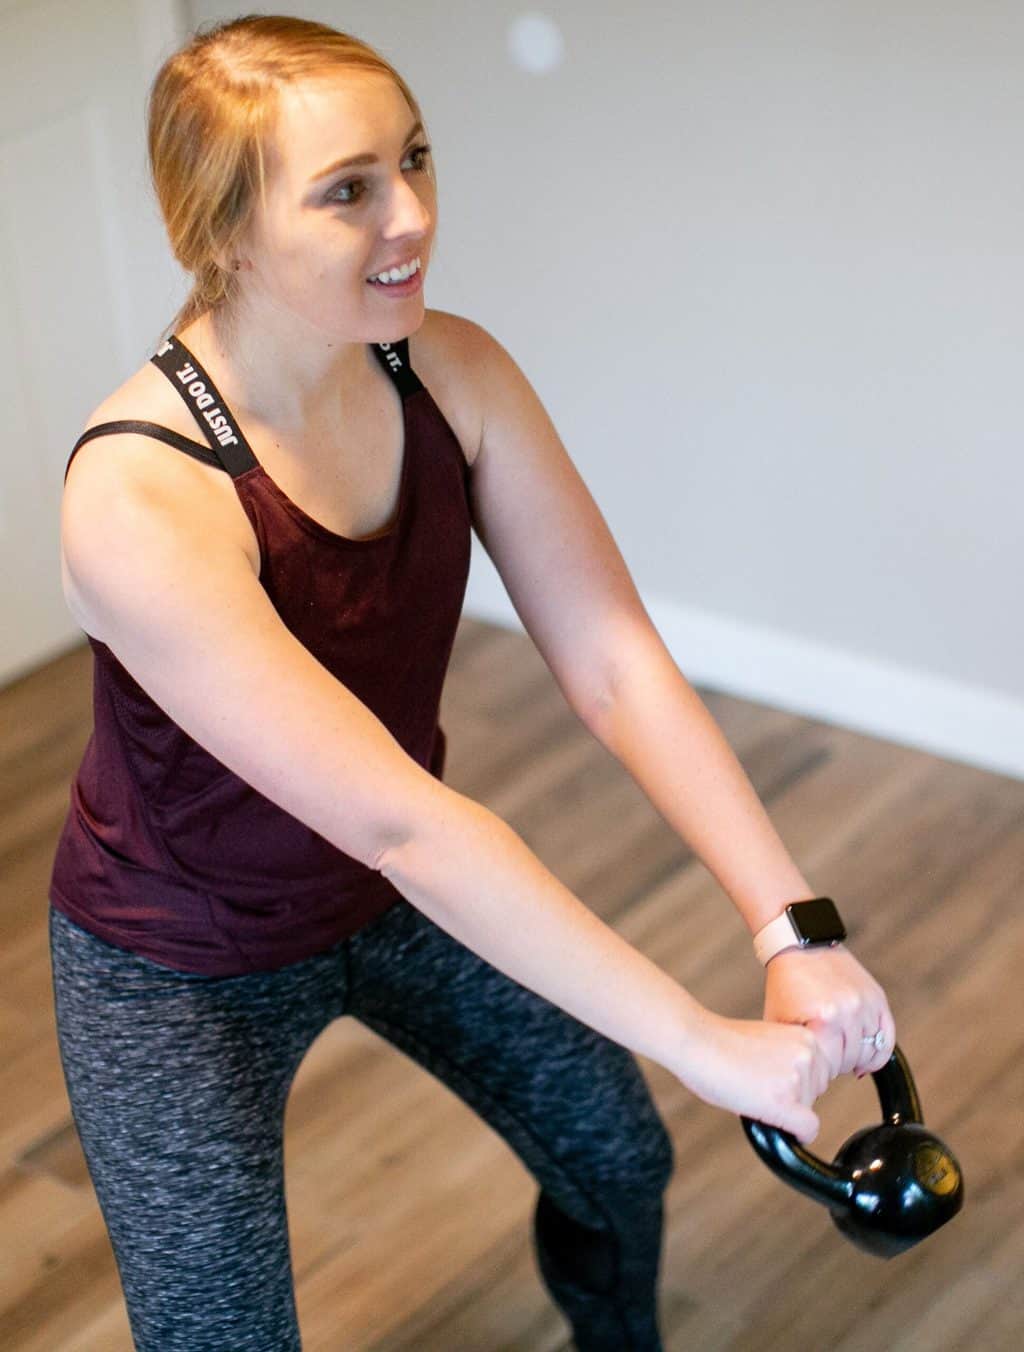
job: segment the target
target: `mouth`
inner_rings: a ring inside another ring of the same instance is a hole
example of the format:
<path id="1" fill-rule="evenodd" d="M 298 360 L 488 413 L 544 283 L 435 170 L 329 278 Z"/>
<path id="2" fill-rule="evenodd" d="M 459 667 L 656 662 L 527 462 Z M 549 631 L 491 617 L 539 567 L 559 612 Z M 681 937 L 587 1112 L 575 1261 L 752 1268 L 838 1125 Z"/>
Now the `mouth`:
<path id="1" fill-rule="evenodd" d="M 413 294 L 421 288 L 423 271 L 422 260 L 416 259 L 417 265 L 415 271 L 405 280 L 387 282 L 372 278 L 367 278 L 367 284 L 384 293 L 399 297 Z"/>

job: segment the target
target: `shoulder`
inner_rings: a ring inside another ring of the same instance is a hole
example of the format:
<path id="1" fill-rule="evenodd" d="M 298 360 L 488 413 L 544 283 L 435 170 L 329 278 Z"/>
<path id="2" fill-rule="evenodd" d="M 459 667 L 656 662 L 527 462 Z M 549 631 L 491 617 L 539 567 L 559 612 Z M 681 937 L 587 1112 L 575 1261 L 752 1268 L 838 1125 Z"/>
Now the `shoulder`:
<path id="1" fill-rule="evenodd" d="M 411 346 L 425 343 L 428 348 L 440 348 L 446 355 L 460 360 L 472 357 L 481 341 L 487 337 L 486 330 L 479 324 L 465 316 L 444 310 L 427 308 L 422 326 L 411 337 Z"/>
<path id="2" fill-rule="evenodd" d="M 505 352 L 497 340 L 481 325 L 464 316 L 441 310 L 427 309 L 422 326 L 410 336 L 409 356 L 411 365 L 426 386 L 459 437 L 468 461 L 472 466 L 480 447 L 485 409 L 486 373 L 492 369 L 495 356 Z"/>
<path id="3" fill-rule="evenodd" d="M 89 440 L 78 449 L 67 475 L 66 490 L 77 480 L 110 473 L 131 478 L 139 487 L 208 497 L 208 487 L 231 489 L 229 477 L 222 468 L 207 463 L 145 433 L 113 431 Z M 155 364 L 148 360 L 94 408 L 82 426 L 82 434 L 102 423 L 124 420 L 147 421 L 178 433 L 205 446 L 202 431 L 190 411 Z M 230 492 L 223 500 L 230 501 Z"/>
<path id="4" fill-rule="evenodd" d="M 149 493 L 188 497 L 189 509 L 210 498 L 211 485 L 214 499 L 229 500 L 220 490 L 230 487 L 229 476 L 219 467 L 203 461 L 143 432 L 111 431 L 90 439 L 77 449 L 66 476 L 65 494 L 72 494 L 87 481 L 102 481 L 104 489 L 124 480 Z M 184 403 L 153 363 L 148 361 L 91 410 L 82 427 L 82 434 L 103 423 L 125 420 L 147 421 L 171 430 L 203 445 L 202 432 Z"/>
<path id="5" fill-rule="evenodd" d="M 200 523 L 212 536 L 228 540 L 234 537 L 246 552 L 255 571 L 259 568 L 258 546 L 248 520 L 240 513 L 230 477 L 218 467 L 203 462 L 143 433 L 109 432 L 85 442 L 75 454 L 64 482 L 61 513 L 61 568 L 66 602 L 77 619 L 83 624 L 82 605 L 67 565 L 66 552 L 109 548 L 111 512 L 120 508 L 129 513 L 134 502 L 171 504 L 181 517 Z M 82 425 L 82 433 L 102 423 L 126 419 L 151 421 L 198 441 L 201 435 L 188 410 L 155 365 L 148 361 L 95 407 Z"/>

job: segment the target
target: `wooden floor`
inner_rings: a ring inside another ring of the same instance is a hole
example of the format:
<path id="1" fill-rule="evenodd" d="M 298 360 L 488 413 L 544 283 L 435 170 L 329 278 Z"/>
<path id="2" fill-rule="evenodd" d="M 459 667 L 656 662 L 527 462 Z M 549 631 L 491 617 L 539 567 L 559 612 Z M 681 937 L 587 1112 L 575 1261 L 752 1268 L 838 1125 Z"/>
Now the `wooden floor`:
<path id="1" fill-rule="evenodd" d="M 657 1063 L 640 1060 L 676 1146 L 677 1168 L 670 1186 L 662 1284 L 665 1348 L 704 1352 L 926 1352 L 1024 1349 L 1024 783 L 702 689 L 701 693 L 743 763 L 788 848 L 816 890 L 835 896 L 850 927 L 850 946 L 886 988 L 930 1125 L 954 1148 L 964 1169 L 967 1200 L 963 1214 L 924 1243 L 889 1263 L 864 1255 L 841 1238 L 823 1209 L 783 1185 L 753 1156 L 736 1118 L 702 1103 Z M 306 1352 L 550 1352 L 571 1347 L 567 1325 L 541 1285 L 528 1238 L 537 1185 L 503 1140 L 443 1085 L 363 1026 L 347 1018 L 325 1030 L 298 1072 L 286 1120 L 286 1170 L 297 1299 Z M 91 655 L 84 645 L 0 693 L 0 1035 L 0 1346 L 8 1352 L 129 1352 L 132 1345 L 113 1256 L 74 1132 L 55 1040 L 46 933 L 46 885 L 72 777 L 91 729 Z M 529 639 L 467 619 L 459 632 L 441 713 L 449 738 L 447 781 L 500 814 L 578 897 L 713 1010 L 737 1017 L 759 1017 L 762 987 L 745 928 L 708 871 L 670 831 L 626 773 L 574 717 Z M 829 1159 L 852 1130 L 878 1117 L 872 1083 L 845 1076 L 816 1104 L 824 1125 L 813 1149 Z"/>

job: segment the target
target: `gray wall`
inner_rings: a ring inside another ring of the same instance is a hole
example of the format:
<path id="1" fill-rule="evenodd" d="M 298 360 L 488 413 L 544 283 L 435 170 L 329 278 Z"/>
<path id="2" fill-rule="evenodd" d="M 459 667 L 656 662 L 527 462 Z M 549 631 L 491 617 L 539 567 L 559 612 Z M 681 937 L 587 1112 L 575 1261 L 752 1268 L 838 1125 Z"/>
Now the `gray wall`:
<path id="1" fill-rule="evenodd" d="M 376 45 L 403 71 L 424 106 L 439 176 L 440 226 L 426 303 L 473 317 L 506 344 L 535 385 L 610 525 L 657 625 L 688 678 L 1024 776 L 1024 651 L 1019 618 L 1024 480 L 1022 449 L 1024 8 L 1015 0 L 979 4 L 865 0 L 609 4 L 576 0 L 546 6 L 564 39 L 564 60 L 548 73 L 530 72 L 512 58 L 508 32 L 523 10 L 511 4 L 345 2 L 266 7 L 323 19 Z M 466 612 L 518 623 L 491 564 L 478 548 Z M 245 11 L 201 1 L 190 6 L 192 23 Z"/>

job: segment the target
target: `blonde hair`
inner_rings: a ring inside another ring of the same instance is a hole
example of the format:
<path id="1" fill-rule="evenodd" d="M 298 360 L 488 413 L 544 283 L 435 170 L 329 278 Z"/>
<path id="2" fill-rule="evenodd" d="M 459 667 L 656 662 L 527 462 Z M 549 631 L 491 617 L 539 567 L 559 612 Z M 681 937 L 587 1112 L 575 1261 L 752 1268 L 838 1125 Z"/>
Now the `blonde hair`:
<path id="1" fill-rule="evenodd" d="M 256 194 L 265 203 L 265 161 L 277 114 L 279 88 L 291 82 L 345 70 L 371 71 L 393 80 L 418 120 L 427 124 L 418 103 L 402 76 L 380 53 L 359 39 L 322 23 L 289 16 L 251 14 L 198 27 L 188 43 L 165 60 L 155 78 L 146 103 L 150 175 L 175 259 L 194 279 L 189 295 L 161 336 L 159 342 L 206 311 L 229 307 L 237 292 L 238 277 L 219 262 L 246 233 L 255 208 Z M 435 182 L 432 157 L 427 168 Z"/>

